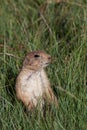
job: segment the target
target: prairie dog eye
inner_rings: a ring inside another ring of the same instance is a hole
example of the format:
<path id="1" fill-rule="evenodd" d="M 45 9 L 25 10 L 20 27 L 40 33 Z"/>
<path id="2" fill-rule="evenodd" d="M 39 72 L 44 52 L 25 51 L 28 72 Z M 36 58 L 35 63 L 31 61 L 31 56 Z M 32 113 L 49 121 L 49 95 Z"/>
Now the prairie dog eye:
<path id="1" fill-rule="evenodd" d="M 41 56 L 37 54 L 34 55 L 35 58 L 39 58 Z"/>

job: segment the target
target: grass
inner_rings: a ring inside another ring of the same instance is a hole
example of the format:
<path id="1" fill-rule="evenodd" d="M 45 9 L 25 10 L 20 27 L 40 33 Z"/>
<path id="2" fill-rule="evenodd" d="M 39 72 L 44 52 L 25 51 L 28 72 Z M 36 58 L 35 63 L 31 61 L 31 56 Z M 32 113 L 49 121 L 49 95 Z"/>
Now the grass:
<path id="1" fill-rule="evenodd" d="M 1 77 L 0 84 L 0 130 L 52 130 L 50 129 L 57 130 L 87 130 L 87 62 L 87 30 L 87 4 L 86 0 L 63 2 L 56 4 L 52 3 L 47 5 L 43 0 L 37 0 L 35 1 L 29 0 L 24 1 L 24 0 L 19 1 L 11 0 L 1 0 L 0 3 L 0 63 L 0 79 Z M 50 115 L 48 111 L 45 121 L 44 119 L 37 110 L 32 114 L 27 116 L 23 108 L 23 105 L 17 99 L 15 93 L 15 81 L 22 64 L 23 58 L 28 52 L 33 50 L 44 50 L 50 54 L 54 58 L 54 62 L 48 67 L 47 72 L 54 91 L 59 101 L 59 111 L 53 107 L 50 113 Z"/>

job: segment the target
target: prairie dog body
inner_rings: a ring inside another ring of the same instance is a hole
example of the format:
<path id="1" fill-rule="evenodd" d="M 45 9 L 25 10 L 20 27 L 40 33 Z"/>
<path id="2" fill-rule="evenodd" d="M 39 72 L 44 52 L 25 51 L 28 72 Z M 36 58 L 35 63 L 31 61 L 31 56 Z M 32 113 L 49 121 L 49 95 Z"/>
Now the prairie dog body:
<path id="1" fill-rule="evenodd" d="M 23 66 L 17 78 L 16 83 L 16 94 L 18 98 L 19 99 L 27 106 L 29 110 L 31 110 L 36 107 L 39 102 L 41 108 L 44 104 L 44 100 L 47 100 L 49 103 L 54 102 L 52 103 L 57 104 L 57 100 L 50 86 L 50 83 L 48 79 L 44 69 L 51 61 L 51 56 L 42 51 L 35 51 L 28 53 L 23 63 Z"/>

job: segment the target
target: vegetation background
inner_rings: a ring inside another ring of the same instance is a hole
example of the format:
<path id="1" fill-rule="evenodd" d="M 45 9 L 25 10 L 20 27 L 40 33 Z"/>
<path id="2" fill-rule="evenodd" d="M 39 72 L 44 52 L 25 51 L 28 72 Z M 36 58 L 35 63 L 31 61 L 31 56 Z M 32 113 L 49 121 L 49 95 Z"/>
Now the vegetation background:
<path id="1" fill-rule="evenodd" d="M 4 0 L 0 0 L 0 130 L 87 130 L 87 70 L 87 0 L 69 0 L 64 2 L 54 3 L 56 2 L 48 3 L 44 0 Z M 59 101 L 59 111 L 53 107 L 49 115 L 48 111 L 45 120 L 39 112 L 35 112 L 28 116 L 27 116 L 25 112 L 22 104 L 16 99 L 15 90 L 15 81 L 18 74 L 22 65 L 23 58 L 28 52 L 34 50 L 44 50 L 50 54 L 55 59 L 53 63 L 48 67 L 47 72 L 54 91 Z"/>

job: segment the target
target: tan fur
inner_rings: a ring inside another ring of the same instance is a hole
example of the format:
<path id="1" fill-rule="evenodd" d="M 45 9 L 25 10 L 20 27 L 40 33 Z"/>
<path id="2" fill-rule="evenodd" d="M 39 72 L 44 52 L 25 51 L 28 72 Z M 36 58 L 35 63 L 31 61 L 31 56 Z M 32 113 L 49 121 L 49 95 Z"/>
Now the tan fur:
<path id="1" fill-rule="evenodd" d="M 50 83 L 44 70 L 44 66 L 45 68 L 51 61 L 51 56 L 42 51 L 35 51 L 28 53 L 24 60 L 22 69 L 21 70 L 17 78 L 16 83 L 16 92 L 18 99 L 19 99 L 27 106 L 29 110 L 31 110 L 35 108 L 40 101 L 40 107 L 42 107 L 44 103 L 44 100 L 46 100 L 50 103 L 52 103 L 52 102 L 56 104 L 56 105 L 58 104 L 57 99 L 53 93 L 53 92 L 50 86 Z"/>

